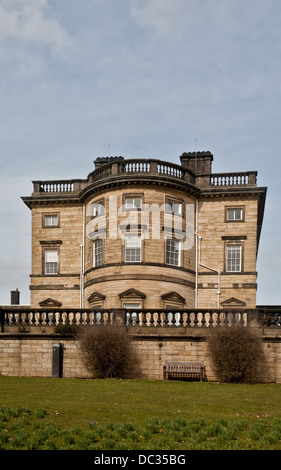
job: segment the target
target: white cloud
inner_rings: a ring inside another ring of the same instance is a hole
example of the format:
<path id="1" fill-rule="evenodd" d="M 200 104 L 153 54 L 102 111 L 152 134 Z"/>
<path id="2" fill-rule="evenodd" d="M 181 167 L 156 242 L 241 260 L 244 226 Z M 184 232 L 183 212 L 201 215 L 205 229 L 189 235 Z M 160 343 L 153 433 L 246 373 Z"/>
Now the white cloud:
<path id="1" fill-rule="evenodd" d="M 181 14 L 186 11 L 186 0 L 145 0 L 143 1 L 135 0 L 131 10 L 133 16 L 142 27 L 148 27 L 153 29 L 160 34 L 168 34 L 175 30 L 180 24 L 182 20 Z"/>
<path id="2" fill-rule="evenodd" d="M 58 20 L 53 14 L 49 6 L 49 0 L 0 0 L 0 55 L 2 60 L 2 64 L 11 65 L 20 75 L 34 72 L 41 69 L 44 62 L 42 58 L 42 47 L 46 47 L 51 54 L 60 55 L 70 44 L 70 39 L 67 33 Z"/>
<path id="3" fill-rule="evenodd" d="M 162 36 L 168 35 L 170 40 L 173 37 L 181 37 L 185 33 L 189 34 L 191 30 L 193 34 L 200 31 L 200 35 L 208 37 L 213 34 L 212 29 L 216 34 L 223 33 L 229 35 L 233 34 L 237 35 L 253 34 L 255 39 L 259 36 L 262 25 L 266 18 L 274 23 L 274 14 L 278 17 L 279 7 L 278 0 L 249 0 L 245 2 L 226 0 L 130 0 L 131 12 L 136 21 L 141 27 L 150 29 Z"/>

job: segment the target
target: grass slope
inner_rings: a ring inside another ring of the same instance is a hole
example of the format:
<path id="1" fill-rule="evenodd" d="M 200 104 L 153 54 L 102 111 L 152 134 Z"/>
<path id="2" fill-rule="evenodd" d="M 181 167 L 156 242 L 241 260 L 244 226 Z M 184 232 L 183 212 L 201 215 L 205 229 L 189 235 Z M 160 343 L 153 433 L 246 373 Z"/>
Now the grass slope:
<path id="1" fill-rule="evenodd" d="M 121 380 L 111 379 L 101 380 L 0 377 L 0 416 L 2 416 L 0 432 L 0 448 L 50 449 L 53 447 L 57 449 L 194 449 L 281 449 L 281 384 L 266 384 L 244 385 L 173 381 Z M 44 436 L 42 442 L 39 436 Z"/>

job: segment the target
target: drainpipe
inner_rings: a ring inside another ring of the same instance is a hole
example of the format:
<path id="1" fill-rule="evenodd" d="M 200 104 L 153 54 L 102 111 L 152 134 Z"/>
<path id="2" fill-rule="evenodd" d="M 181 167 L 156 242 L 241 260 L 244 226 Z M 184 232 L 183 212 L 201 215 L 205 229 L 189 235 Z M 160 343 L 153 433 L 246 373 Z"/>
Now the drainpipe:
<path id="1" fill-rule="evenodd" d="M 196 199 L 195 219 L 195 309 L 199 308 L 198 307 L 198 199 Z"/>
<path id="2" fill-rule="evenodd" d="M 83 240 L 81 246 L 80 244 L 81 252 L 81 264 L 80 283 L 80 308 L 84 308 L 84 257 L 85 249 L 84 251 L 85 241 L 85 205 L 83 202 Z"/>
<path id="3" fill-rule="evenodd" d="M 216 272 L 218 275 L 218 288 L 217 292 L 218 298 L 217 302 L 218 302 L 217 308 L 219 309 L 220 307 L 220 272 L 217 270 L 201 263 L 201 243 L 202 237 L 200 236 L 198 236 L 199 240 L 199 265 L 212 271 Z"/>

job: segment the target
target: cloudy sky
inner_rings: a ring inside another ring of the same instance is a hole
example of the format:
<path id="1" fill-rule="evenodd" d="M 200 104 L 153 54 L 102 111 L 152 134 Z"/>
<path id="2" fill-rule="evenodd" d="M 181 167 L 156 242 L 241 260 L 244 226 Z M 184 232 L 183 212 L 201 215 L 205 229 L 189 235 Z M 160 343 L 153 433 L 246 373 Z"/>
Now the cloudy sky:
<path id="1" fill-rule="evenodd" d="M 179 163 L 178 157 L 185 151 L 210 150 L 214 155 L 213 172 L 258 170 L 258 185 L 269 187 L 258 261 L 258 304 L 281 304 L 280 280 L 281 262 L 280 236 L 281 228 L 280 204 L 281 90 L 281 0 L 0 0 L 0 189 L 1 193 L 0 272 L 0 304 L 10 304 L 10 291 L 17 288 L 21 291 L 21 304 L 29 304 L 30 242 L 30 212 L 19 197 L 31 194 L 33 179 L 85 178 L 92 169 L 94 158 L 108 154 L 129 157 L 158 158 Z"/>

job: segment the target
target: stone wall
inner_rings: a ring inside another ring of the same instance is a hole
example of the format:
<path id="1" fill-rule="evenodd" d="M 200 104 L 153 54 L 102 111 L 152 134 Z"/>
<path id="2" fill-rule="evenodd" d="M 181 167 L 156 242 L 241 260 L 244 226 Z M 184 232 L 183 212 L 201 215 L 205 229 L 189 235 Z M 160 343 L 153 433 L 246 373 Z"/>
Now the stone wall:
<path id="1" fill-rule="evenodd" d="M 63 371 L 62 376 L 66 378 L 90 378 L 90 374 L 85 367 L 79 342 L 70 337 L 47 334 L 6 334 L 0 335 L 0 375 L 9 376 L 52 377 L 52 367 L 53 345 L 60 342 L 63 346 Z M 178 334 L 178 329 L 173 334 L 161 330 L 161 335 L 156 328 L 152 328 L 150 334 L 144 334 L 140 332 L 133 337 L 133 343 L 134 373 L 136 377 L 160 380 L 163 379 L 163 366 L 166 360 L 171 361 L 204 361 L 205 371 L 205 379 L 209 381 L 215 381 L 216 379 L 208 353 L 207 342 L 207 337 L 205 333 L 195 328 L 185 334 Z M 260 381 L 281 383 L 281 341 L 280 330 L 268 329 L 263 332 L 263 344 L 265 355 L 265 362 L 263 366 L 262 377 L 258 377 Z"/>
<path id="2" fill-rule="evenodd" d="M 256 304 L 257 277 L 256 268 L 257 238 L 258 200 L 254 195 L 242 198 L 206 198 L 199 201 L 198 234 L 202 238 L 201 243 L 201 263 L 220 272 L 220 289 L 221 293 L 220 298 L 220 304 L 229 299 L 234 298 L 245 303 L 248 308 L 255 308 Z M 217 300 L 218 280 L 217 274 L 204 266 L 199 265 L 198 282 L 198 304 L 200 308 L 218 308 Z M 242 246 L 242 271 L 237 273 L 226 273 L 226 246 L 231 244 Z M 226 208 L 242 208 L 243 212 L 243 220 L 230 222 L 226 220 Z"/>
<path id="3" fill-rule="evenodd" d="M 30 289 L 31 305 L 38 307 L 43 300 L 52 299 L 66 307 L 80 306 L 80 283 L 81 261 L 81 250 L 80 246 L 83 241 L 83 227 L 82 204 L 65 204 L 46 204 L 43 206 L 39 205 L 32 208 L 32 272 L 30 276 Z M 50 275 L 44 274 L 44 249 L 58 248 L 59 271 L 60 275 Z M 52 227 L 44 227 L 44 216 L 52 214 L 56 214 L 58 218 L 58 226 Z"/>
<path id="4" fill-rule="evenodd" d="M 162 210 L 158 218 L 151 214 L 143 219 L 140 211 L 120 211 L 126 196 L 137 195 L 142 198 L 143 204 L 160 208 L 170 199 L 183 204 L 183 214 L 189 205 L 195 212 L 195 196 L 174 187 L 134 184 L 111 189 L 107 188 L 93 193 L 85 203 L 85 227 L 83 227 L 83 206 L 81 202 L 73 203 L 33 204 L 32 209 L 32 245 L 31 306 L 36 307 L 47 301 L 59 303 L 64 307 L 77 308 L 81 307 L 81 271 L 82 267 L 81 244 L 85 244 L 84 256 L 83 299 L 83 307 L 116 308 L 122 307 L 122 301 L 120 297 L 124 291 L 135 287 L 146 296 L 145 303 L 138 299 L 141 308 L 161 308 L 165 306 L 162 297 L 174 291 L 184 301 L 176 303 L 178 308 L 191 308 L 195 307 L 196 255 L 195 233 L 193 245 L 185 249 L 181 249 L 179 266 L 166 264 L 164 230 L 169 226 L 167 216 Z M 198 214 L 198 234 L 201 238 L 200 247 L 200 256 L 202 265 L 198 265 L 198 308 L 223 308 L 223 303 L 235 299 L 231 306 L 255 308 L 256 304 L 257 277 L 256 268 L 258 213 L 258 196 L 251 193 L 238 194 L 234 197 L 223 193 L 214 197 L 210 193 L 199 199 Z M 134 230 L 138 235 L 142 234 L 141 262 L 125 262 L 124 253 L 124 235 L 129 217 L 135 216 Z M 242 265 L 241 272 L 226 272 L 226 247 L 230 244 L 242 246 Z M 94 266 L 92 232 L 102 226 L 106 236 L 103 242 L 103 258 L 101 266 Z M 59 260 L 57 275 L 44 274 L 44 249 L 57 248 Z M 226 220 L 226 209 L 238 207 L 244 211 L 242 220 L 230 222 Z M 104 203 L 106 216 L 92 218 L 90 209 L 92 203 Z M 44 216 L 56 213 L 59 224 L 55 227 L 44 227 Z M 179 224 L 178 229 L 185 229 L 185 218 L 175 216 L 174 222 Z M 218 306 L 218 276 L 212 269 L 220 271 L 220 294 Z M 99 297 L 92 302 L 92 295 Z M 157 239 L 156 227 L 160 231 Z M 112 237 L 115 229 L 117 238 Z M 116 217 L 108 217 L 114 213 Z M 116 201 L 116 207 L 111 201 Z"/>

